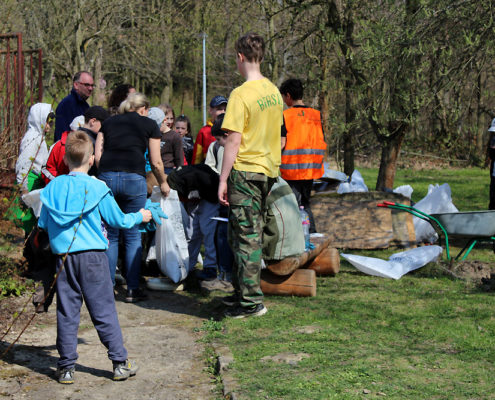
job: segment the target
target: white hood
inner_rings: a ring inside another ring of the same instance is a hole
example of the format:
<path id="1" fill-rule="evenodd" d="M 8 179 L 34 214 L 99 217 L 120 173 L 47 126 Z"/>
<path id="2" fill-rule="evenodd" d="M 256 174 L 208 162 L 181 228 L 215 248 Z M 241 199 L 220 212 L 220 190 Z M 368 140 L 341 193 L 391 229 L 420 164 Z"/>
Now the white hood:
<path id="1" fill-rule="evenodd" d="M 29 171 L 32 164 L 32 171 L 39 174 L 43 165 L 45 164 L 48 158 L 48 151 L 43 131 L 44 130 L 47 118 L 52 109 L 51 105 L 46 103 L 36 103 L 30 109 L 28 117 L 28 129 L 21 141 L 19 155 L 16 165 L 16 177 L 17 183 L 21 184 L 24 179 L 23 187 L 27 190 L 27 179 L 26 175 Z"/>

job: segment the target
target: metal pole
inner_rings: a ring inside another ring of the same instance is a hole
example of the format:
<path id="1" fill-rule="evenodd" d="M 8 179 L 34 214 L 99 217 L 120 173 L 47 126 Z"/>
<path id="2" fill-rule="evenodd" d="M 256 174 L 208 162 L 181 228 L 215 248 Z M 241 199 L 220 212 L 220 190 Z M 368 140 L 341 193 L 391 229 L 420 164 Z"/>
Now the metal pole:
<path id="1" fill-rule="evenodd" d="M 202 47 L 203 45 L 203 125 L 206 125 L 206 120 L 207 116 L 206 111 L 206 39 L 207 35 L 203 31 L 202 35 L 203 39 Z"/>
<path id="2" fill-rule="evenodd" d="M 22 40 L 22 33 L 17 33 L 17 37 L 18 63 L 17 65 L 18 69 L 17 76 L 18 74 L 18 114 L 18 135 L 16 139 L 15 144 L 20 143 L 20 142 L 25 131 L 26 117 L 25 112 L 25 108 L 24 104 L 25 100 L 24 95 L 25 91 L 24 56 L 22 50 L 23 43 Z"/>

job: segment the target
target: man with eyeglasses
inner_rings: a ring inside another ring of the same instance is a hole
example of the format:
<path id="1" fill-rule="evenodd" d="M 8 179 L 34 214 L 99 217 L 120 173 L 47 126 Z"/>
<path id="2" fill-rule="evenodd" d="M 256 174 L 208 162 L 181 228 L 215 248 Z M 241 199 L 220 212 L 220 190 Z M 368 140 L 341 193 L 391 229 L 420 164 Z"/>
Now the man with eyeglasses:
<path id="1" fill-rule="evenodd" d="M 85 113 L 89 106 L 86 100 L 91 96 L 95 85 L 91 74 L 86 71 L 78 71 L 73 78 L 73 87 L 69 95 L 64 98 L 59 104 L 56 110 L 56 117 L 54 139 L 56 141 L 60 140 L 63 132 L 70 131 L 70 124 L 74 118 Z"/>

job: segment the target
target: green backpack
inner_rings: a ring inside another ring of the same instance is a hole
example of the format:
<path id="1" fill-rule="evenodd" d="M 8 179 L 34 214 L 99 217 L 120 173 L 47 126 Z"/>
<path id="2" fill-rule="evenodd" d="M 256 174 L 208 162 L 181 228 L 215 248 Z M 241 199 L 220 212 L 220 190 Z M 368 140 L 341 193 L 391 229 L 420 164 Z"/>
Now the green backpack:
<path id="1" fill-rule="evenodd" d="M 304 237 L 299 209 L 295 195 L 289 185 L 280 177 L 278 177 L 267 198 L 267 213 L 263 235 L 263 260 L 281 260 L 287 257 L 302 254 L 305 250 L 305 244 Z"/>

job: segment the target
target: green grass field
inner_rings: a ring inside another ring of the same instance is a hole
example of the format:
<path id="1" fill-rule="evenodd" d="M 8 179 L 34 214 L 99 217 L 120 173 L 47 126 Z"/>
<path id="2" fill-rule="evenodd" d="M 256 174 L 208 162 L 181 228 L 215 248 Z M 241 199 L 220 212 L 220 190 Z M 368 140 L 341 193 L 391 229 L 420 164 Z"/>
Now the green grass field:
<path id="1" fill-rule="evenodd" d="M 455 279 L 442 272 L 442 264 L 431 264 L 396 281 L 364 275 L 342 260 L 340 273 L 335 277 L 317 278 L 317 297 L 309 298 L 266 296 L 265 303 L 269 310 L 265 316 L 243 320 L 223 320 L 206 324 L 206 341 L 215 341 L 229 347 L 236 358 L 230 369 L 240 386 L 236 393 L 242 399 L 360 399 L 364 398 L 413 399 L 494 399 L 495 351 L 495 297 L 493 292 L 484 292 L 471 282 Z M 414 187 L 413 200 L 418 201 L 425 195 L 429 184 L 450 183 L 454 203 L 459 210 L 480 210 L 488 208 L 489 171 L 477 169 L 429 171 L 398 171 L 396 185 L 409 184 Z M 467 259 L 492 262 L 495 256 L 488 248 L 474 249 Z M 302 357 L 301 361 L 288 364 L 262 358 L 293 352 Z M 368 186 L 374 188 L 377 169 L 360 169 Z M 351 252 L 385 259 L 397 249 L 383 251 Z M 216 303 L 204 298 L 204 311 Z"/>

